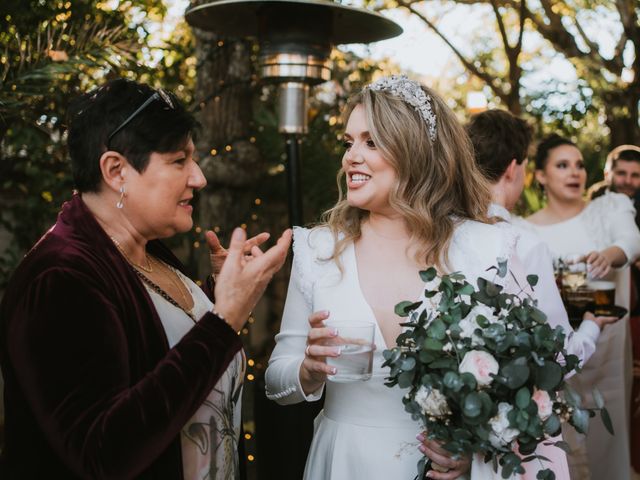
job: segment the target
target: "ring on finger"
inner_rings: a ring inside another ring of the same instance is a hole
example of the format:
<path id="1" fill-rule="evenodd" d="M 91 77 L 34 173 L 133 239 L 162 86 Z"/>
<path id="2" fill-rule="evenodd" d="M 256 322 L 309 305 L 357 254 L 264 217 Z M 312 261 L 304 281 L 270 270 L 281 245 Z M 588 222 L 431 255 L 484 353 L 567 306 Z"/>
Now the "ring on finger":
<path id="1" fill-rule="evenodd" d="M 307 345 L 305 349 L 305 356 L 310 357 L 310 350 L 309 352 L 310 345 Z"/>

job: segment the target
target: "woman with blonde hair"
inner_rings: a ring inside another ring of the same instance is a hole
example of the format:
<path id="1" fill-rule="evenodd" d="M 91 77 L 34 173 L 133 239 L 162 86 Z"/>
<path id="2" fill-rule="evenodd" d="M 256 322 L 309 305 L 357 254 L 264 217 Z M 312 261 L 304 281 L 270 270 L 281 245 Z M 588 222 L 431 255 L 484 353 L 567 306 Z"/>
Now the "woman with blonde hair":
<path id="1" fill-rule="evenodd" d="M 382 350 L 393 347 L 401 329 L 401 319 L 394 314 L 394 306 L 402 300 L 423 298 L 424 285 L 417 272 L 433 264 L 442 272 L 462 271 L 469 279 L 485 275 L 485 268 L 495 264 L 497 257 L 513 259 L 516 239 L 509 227 L 503 228 L 489 224 L 486 218 L 491 195 L 474 161 L 470 141 L 452 111 L 434 91 L 402 76 L 391 76 L 372 83 L 350 100 L 345 110 L 344 156 L 338 179 L 341 194 L 336 205 L 325 214 L 325 223 L 312 229 L 296 228 L 294 232 L 294 263 L 280 333 L 266 373 L 267 396 L 282 404 L 319 400 L 326 386 L 325 408 L 316 419 L 314 436 L 305 471 L 304 479 L 412 479 L 415 475 L 417 462 L 424 453 L 443 469 L 429 471 L 429 478 L 455 479 L 469 470 L 469 459 L 454 459 L 436 444 L 425 440 L 420 427 L 402 408 L 403 390 L 383 385 L 389 370 L 382 368 Z M 375 347 L 372 378 L 366 382 L 347 383 L 325 382 L 336 371 L 325 359 L 340 356 L 336 347 L 324 346 L 325 341 L 338 333 L 323 322 L 334 319 L 344 321 L 368 320 L 375 323 Z"/>

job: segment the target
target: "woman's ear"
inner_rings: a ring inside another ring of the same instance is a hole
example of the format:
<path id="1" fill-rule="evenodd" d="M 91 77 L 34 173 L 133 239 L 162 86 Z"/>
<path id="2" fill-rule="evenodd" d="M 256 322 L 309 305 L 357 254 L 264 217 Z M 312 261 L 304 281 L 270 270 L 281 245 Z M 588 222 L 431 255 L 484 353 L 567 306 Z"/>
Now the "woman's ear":
<path id="1" fill-rule="evenodd" d="M 109 150 L 103 153 L 99 163 L 104 183 L 110 188 L 116 192 L 120 190 L 125 181 L 126 170 L 129 165 L 125 157 L 117 152 Z"/>
<path id="2" fill-rule="evenodd" d="M 535 171 L 535 178 L 539 185 L 543 187 L 545 186 L 546 180 L 546 176 L 543 170 L 537 169 Z"/>

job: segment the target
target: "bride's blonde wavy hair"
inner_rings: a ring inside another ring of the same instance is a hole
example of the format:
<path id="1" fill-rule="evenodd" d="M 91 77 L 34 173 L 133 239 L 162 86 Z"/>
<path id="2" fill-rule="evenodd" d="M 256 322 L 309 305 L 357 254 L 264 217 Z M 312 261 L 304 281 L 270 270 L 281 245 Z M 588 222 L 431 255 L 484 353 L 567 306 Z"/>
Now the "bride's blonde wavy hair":
<path id="1" fill-rule="evenodd" d="M 342 116 L 344 125 L 357 105 L 363 105 L 371 137 L 384 157 L 396 170 L 398 179 L 390 194 L 389 203 L 402 216 L 413 239 L 417 240 L 417 261 L 436 266 L 440 270 L 448 266 L 448 249 L 456 223 L 466 219 L 489 223 L 487 213 L 491 198 L 489 186 L 475 162 L 472 145 L 464 129 L 446 103 L 431 89 L 421 86 L 430 99 L 436 118 L 436 134 L 434 142 L 430 141 L 427 124 L 420 114 L 400 98 L 386 91 L 374 91 L 367 88 L 349 99 Z M 331 259 L 337 261 L 348 244 L 360 238 L 362 222 L 368 217 L 368 212 L 348 204 L 343 183 L 346 172 L 341 167 L 337 176 L 339 195 L 336 205 L 324 213 L 322 219 L 334 236 L 335 246 Z"/>

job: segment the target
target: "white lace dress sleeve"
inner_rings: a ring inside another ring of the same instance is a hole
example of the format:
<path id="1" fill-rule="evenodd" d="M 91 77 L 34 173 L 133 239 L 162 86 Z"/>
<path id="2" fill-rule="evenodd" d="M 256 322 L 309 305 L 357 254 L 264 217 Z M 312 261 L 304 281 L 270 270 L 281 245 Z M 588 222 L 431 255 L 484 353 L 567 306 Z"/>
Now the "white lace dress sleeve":
<path id="1" fill-rule="evenodd" d="M 313 311 L 313 287 L 322 267 L 322 258 L 327 258 L 331 253 L 333 244 L 330 233 L 325 230 L 311 230 L 304 228 L 294 227 L 293 265 L 280 331 L 275 337 L 276 346 L 270 358 L 266 374 L 266 396 L 282 405 L 319 400 L 322 395 L 323 387 L 308 395 L 304 395 L 299 378 L 300 365 L 304 359 L 307 337 L 310 328 L 308 318 Z"/>

